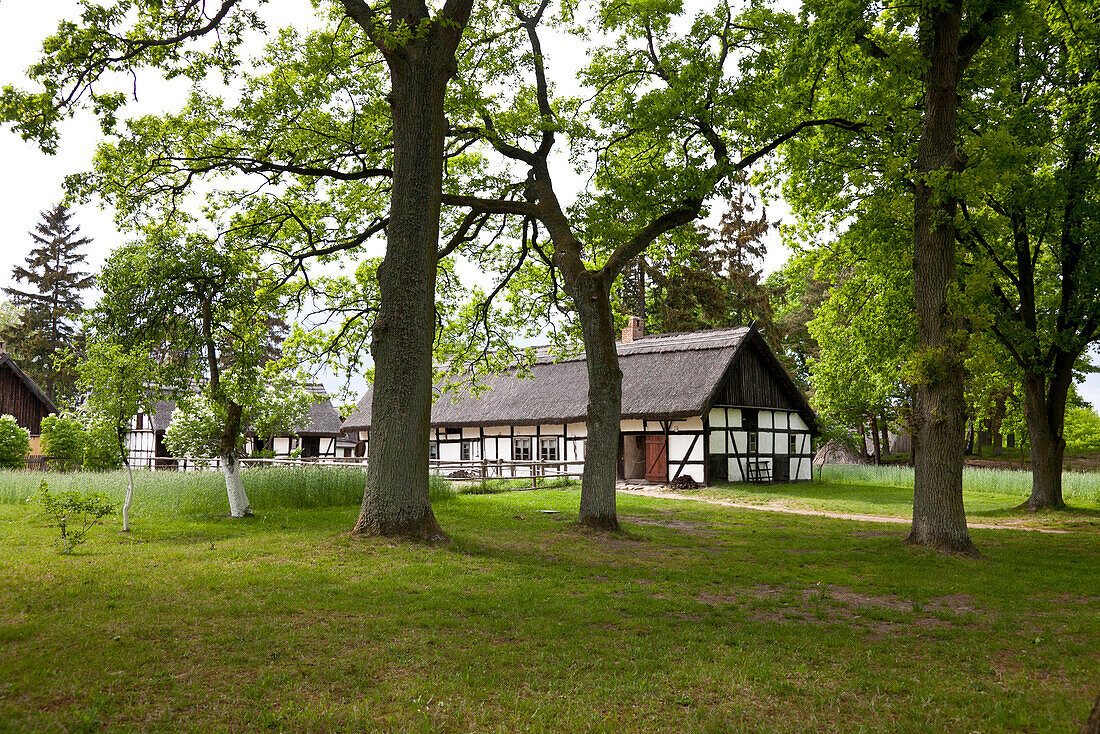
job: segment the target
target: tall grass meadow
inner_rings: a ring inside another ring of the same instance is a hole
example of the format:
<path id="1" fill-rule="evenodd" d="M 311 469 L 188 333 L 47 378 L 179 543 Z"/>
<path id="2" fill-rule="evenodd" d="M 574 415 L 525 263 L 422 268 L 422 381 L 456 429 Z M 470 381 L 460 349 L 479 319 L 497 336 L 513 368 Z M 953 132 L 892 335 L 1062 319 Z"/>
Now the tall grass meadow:
<path id="1" fill-rule="evenodd" d="M 241 474 L 252 508 L 312 509 L 356 505 L 362 501 L 366 475 L 364 469 L 339 467 L 273 467 L 269 468 L 245 468 Z M 222 473 L 215 471 L 182 472 L 134 470 L 134 511 L 181 515 L 221 515 L 227 512 L 225 485 Z M 125 472 L 58 472 L 8 471 L 0 473 L 0 504 L 23 504 L 34 499 L 43 478 L 52 491 L 101 492 L 120 504 L 124 497 L 127 481 Z M 432 476 L 430 491 L 432 501 L 442 501 L 454 497 L 455 493 L 446 481 Z"/>
<path id="2" fill-rule="evenodd" d="M 914 471 L 912 467 L 895 465 L 875 466 L 828 464 L 821 468 L 822 481 L 841 484 L 891 486 L 911 489 L 914 485 Z M 971 467 L 965 467 L 963 474 L 964 489 L 1018 499 L 1021 503 L 1029 496 L 1032 484 L 1032 474 L 1028 471 L 1006 470 Z M 1067 502 L 1080 501 L 1100 503 L 1100 472 L 1063 472 L 1063 496 Z"/>

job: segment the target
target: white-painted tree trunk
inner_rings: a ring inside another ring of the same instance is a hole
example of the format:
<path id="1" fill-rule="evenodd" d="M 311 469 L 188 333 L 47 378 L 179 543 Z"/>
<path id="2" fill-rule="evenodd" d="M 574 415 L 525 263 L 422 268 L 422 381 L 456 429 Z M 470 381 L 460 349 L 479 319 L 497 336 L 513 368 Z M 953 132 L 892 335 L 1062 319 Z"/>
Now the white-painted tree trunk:
<path id="1" fill-rule="evenodd" d="M 240 518 L 252 515 L 249 502 L 244 489 L 237 458 L 231 454 L 219 456 L 220 462 L 225 481 L 231 517 Z"/>
<path id="2" fill-rule="evenodd" d="M 124 501 L 122 512 L 123 532 L 130 532 L 129 511 L 131 506 L 134 486 L 132 468 L 128 460 L 124 462 L 127 471 L 128 481 L 127 490 Z"/>

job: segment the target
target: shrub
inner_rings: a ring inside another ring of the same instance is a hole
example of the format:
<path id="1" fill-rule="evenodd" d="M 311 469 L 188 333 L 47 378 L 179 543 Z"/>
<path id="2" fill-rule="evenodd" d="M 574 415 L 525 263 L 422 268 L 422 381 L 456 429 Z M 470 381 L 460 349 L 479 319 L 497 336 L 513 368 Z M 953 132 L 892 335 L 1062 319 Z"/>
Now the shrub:
<path id="1" fill-rule="evenodd" d="M 87 436 L 83 460 L 83 468 L 88 471 L 102 472 L 117 469 L 122 466 L 122 458 L 119 453 L 118 438 L 114 428 L 109 422 L 102 420 L 91 422 L 87 427 Z"/>
<path id="2" fill-rule="evenodd" d="M 25 460 L 30 451 L 30 432 L 20 426 L 12 415 L 1 415 L 0 420 L 0 468 L 19 469 L 26 468 Z"/>
<path id="3" fill-rule="evenodd" d="M 1071 451 L 1080 451 L 1100 449 L 1100 418 L 1093 409 L 1086 407 L 1071 407 L 1066 408 L 1064 432 L 1067 448 Z"/>
<path id="4" fill-rule="evenodd" d="M 93 492 L 89 493 L 72 490 L 53 495 L 49 491 L 46 480 L 42 480 L 39 489 L 38 499 L 53 526 L 59 528 L 61 534 L 55 542 L 62 554 L 70 554 L 76 546 L 84 542 L 85 535 L 90 528 L 115 511 L 115 504 L 102 494 Z"/>
<path id="5" fill-rule="evenodd" d="M 42 421 L 41 427 L 42 450 L 51 468 L 63 471 L 74 471 L 83 465 L 85 449 L 88 441 L 88 434 L 79 419 L 70 414 L 45 416 Z"/>

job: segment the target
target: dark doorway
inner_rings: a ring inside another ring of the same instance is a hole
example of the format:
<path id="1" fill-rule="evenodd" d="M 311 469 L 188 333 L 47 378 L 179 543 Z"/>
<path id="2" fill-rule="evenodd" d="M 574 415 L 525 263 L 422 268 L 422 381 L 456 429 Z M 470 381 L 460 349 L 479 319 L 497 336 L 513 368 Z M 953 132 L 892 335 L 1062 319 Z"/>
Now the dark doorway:
<path id="1" fill-rule="evenodd" d="M 647 481 L 658 482 L 666 482 L 668 478 L 667 443 L 666 436 L 660 434 L 656 435 L 646 435 L 645 440 L 645 450 L 646 464 L 645 477 Z"/>
<path id="2" fill-rule="evenodd" d="M 320 438 L 315 436 L 311 437 L 306 436 L 301 438 L 301 454 L 302 458 L 314 458 L 320 456 Z"/>
<path id="3" fill-rule="evenodd" d="M 640 435 L 621 435 L 620 468 L 620 476 L 624 479 L 643 479 L 646 475 L 646 454 L 645 437 Z"/>

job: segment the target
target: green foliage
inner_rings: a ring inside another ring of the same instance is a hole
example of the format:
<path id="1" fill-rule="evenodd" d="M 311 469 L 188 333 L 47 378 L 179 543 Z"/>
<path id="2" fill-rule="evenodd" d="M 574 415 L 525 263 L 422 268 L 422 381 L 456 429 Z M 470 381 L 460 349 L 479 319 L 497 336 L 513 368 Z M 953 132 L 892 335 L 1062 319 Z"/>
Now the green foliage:
<path id="1" fill-rule="evenodd" d="M 112 471 L 123 465 L 124 457 L 120 449 L 118 432 L 116 425 L 100 416 L 90 413 L 86 413 L 87 418 L 86 429 L 87 441 L 84 454 L 83 469 L 87 471 L 98 472 Z"/>
<path id="2" fill-rule="evenodd" d="M 100 523 L 103 518 L 115 512 L 116 504 L 99 492 L 82 492 L 74 490 L 51 494 L 47 482 L 43 479 L 40 484 L 37 499 L 52 526 L 59 528 L 60 534 L 55 544 L 63 554 L 70 554 L 76 546 L 85 542 L 85 535 L 92 526 Z"/>
<path id="3" fill-rule="evenodd" d="M 204 394 L 199 394 L 179 398 L 172 419 L 165 435 L 165 442 L 170 453 L 175 456 L 212 458 L 218 455 L 222 429 L 226 419 L 225 411 Z M 244 438 L 243 432 L 238 438 L 238 447 L 243 446 Z"/>
<path id="4" fill-rule="evenodd" d="M 1084 406 L 1069 406 L 1066 411 L 1064 436 L 1069 451 L 1100 450 L 1100 417 L 1093 408 Z"/>
<path id="5" fill-rule="evenodd" d="M 17 469 L 25 469 L 25 459 L 30 451 L 30 432 L 21 427 L 12 415 L 0 415 L 0 468 Z"/>
<path id="6" fill-rule="evenodd" d="M 83 465 L 88 442 L 88 432 L 78 417 L 70 413 L 65 413 L 58 415 L 51 415 L 43 418 L 41 431 L 42 451 L 52 469 L 63 471 L 72 471 L 78 469 Z"/>

